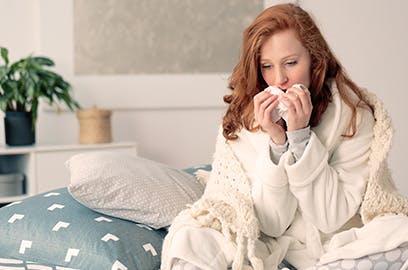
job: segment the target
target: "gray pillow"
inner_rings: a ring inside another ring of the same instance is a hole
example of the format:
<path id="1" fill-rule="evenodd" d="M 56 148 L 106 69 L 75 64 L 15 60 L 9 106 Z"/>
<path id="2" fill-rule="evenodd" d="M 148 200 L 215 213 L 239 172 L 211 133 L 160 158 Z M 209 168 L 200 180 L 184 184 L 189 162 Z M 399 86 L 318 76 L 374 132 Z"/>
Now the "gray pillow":
<path id="1" fill-rule="evenodd" d="M 68 188 L 71 195 L 80 203 L 100 213 L 144 224 L 156 229 L 170 225 L 175 216 L 188 205 L 200 198 L 204 189 L 194 176 L 182 171 L 154 161 L 122 153 L 108 152 L 90 152 L 72 156 L 66 163 L 71 175 L 71 183 Z"/>

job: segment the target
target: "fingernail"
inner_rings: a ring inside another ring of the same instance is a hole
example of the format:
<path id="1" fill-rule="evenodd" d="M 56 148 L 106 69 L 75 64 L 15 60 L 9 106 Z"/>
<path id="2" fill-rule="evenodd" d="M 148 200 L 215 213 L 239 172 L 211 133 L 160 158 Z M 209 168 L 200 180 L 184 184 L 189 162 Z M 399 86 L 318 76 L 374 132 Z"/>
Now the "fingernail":
<path id="1" fill-rule="evenodd" d="M 305 90 L 306 88 L 301 84 L 295 84 L 291 87 L 296 88 L 300 90 Z"/>

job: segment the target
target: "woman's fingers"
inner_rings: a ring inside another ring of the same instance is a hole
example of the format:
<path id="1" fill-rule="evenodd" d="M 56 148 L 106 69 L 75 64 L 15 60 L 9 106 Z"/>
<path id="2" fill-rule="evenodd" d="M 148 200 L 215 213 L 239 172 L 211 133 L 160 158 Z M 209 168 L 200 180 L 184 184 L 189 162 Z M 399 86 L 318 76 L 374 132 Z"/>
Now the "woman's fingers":
<path id="1" fill-rule="evenodd" d="M 264 113 L 264 119 L 267 119 L 268 121 L 272 121 L 271 116 L 272 111 L 277 107 L 279 103 L 278 96 L 274 95 L 271 99 L 270 101 L 271 101 L 269 105 L 265 108 Z"/>
<path id="2" fill-rule="evenodd" d="M 303 86 L 292 87 L 287 90 L 285 94 L 282 95 L 281 102 L 287 107 L 288 111 L 288 130 L 295 130 L 301 128 L 303 128 L 309 124 L 311 114 L 312 110 L 312 105 L 309 90 Z"/>
<path id="3" fill-rule="evenodd" d="M 280 95 L 274 95 L 267 91 L 263 91 L 257 94 L 254 98 L 254 116 L 257 123 L 261 126 L 263 130 L 267 130 L 273 138 L 275 133 L 280 135 L 282 129 L 280 126 L 279 132 L 277 132 L 278 126 L 277 124 L 272 122 L 271 115 L 272 111 L 278 106 L 280 101 L 288 110 L 286 126 L 288 130 L 294 130 L 306 127 L 309 123 L 312 111 L 312 104 L 309 90 L 305 87 L 301 85 L 296 85 L 286 90 L 286 92 Z"/>
<path id="4" fill-rule="evenodd" d="M 312 106 L 309 90 L 305 87 L 301 85 L 301 89 L 298 85 L 297 87 L 293 87 L 289 88 L 285 95 L 286 95 L 291 102 L 292 102 L 297 113 L 311 114 Z M 292 106 L 289 103 L 288 106 Z"/>
<path id="5" fill-rule="evenodd" d="M 312 107 L 310 92 L 306 87 L 302 85 L 298 85 L 297 87 L 293 87 L 289 89 L 291 92 L 296 93 L 300 100 L 302 105 L 303 110 L 307 110 Z"/>
<path id="6" fill-rule="evenodd" d="M 259 93 L 253 98 L 254 102 L 254 111 L 259 111 L 259 109 L 261 105 L 267 98 L 271 96 L 271 94 L 266 91 L 263 91 Z"/>
<path id="7" fill-rule="evenodd" d="M 282 124 L 278 124 L 273 122 L 271 118 L 271 114 L 274 109 L 278 106 L 279 102 L 279 95 L 274 95 L 266 91 L 264 91 L 259 93 L 255 96 L 253 100 L 254 104 L 254 115 L 256 122 L 260 125 L 262 130 L 268 133 L 270 137 L 275 143 L 280 144 L 285 143 L 286 139 L 286 134 Z"/>
<path id="8" fill-rule="evenodd" d="M 258 93 L 254 98 L 254 112 L 256 120 L 260 123 L 266 118 L 266 120 L 269 120 L 269 116 L 268 112 L 273 111 L 271 110 L 275 107 L 270 108 L 273 102 L 277 102 L 278 96 L 274 95 L 271 94 L 265 91 Z"/>
<path id="9" fill-rule="evenodd" d="M 291 90 L 288 90 L 284 95 L 285 98 L 283 100 L 284 103 L 288 110 L 288 111 L 292 111 L 294 113 L 300 113 L 303 111 L 302 106 L 301 99 L 300 101 L 298 93 Z"/>

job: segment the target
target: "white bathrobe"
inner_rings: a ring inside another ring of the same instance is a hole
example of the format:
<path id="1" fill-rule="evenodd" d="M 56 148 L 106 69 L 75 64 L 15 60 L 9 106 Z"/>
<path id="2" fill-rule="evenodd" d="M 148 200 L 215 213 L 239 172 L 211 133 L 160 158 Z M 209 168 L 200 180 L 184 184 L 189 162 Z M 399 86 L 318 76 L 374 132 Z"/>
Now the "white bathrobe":
<path id="1" fill-rule="evenodd" d="M 377 172 L 388 169 L 383 164 L 390 149 L 382 133 L 383 146 L 373 145 L 379 139 L 375 132 L 386 133 L 391 127 L 383 123 L 387 118 L 381 104 L 376 104 L 376 121 L 368 109 L 359 108 L 357 116 L 357 133 L 350 139 L 345 137 L 352 111 L 341 99 L 334 84 L 332 88 L 333 99 L 324 114 L 320 124 L 312 130 L 309 142 L 301 158 L 295 162 L 289 150 L 282 157 L 277 165 L 270 160 L 269 136 L 262 132 L 252 132 L 242 129 L 238 134 L 239 140 L 225 142 L 220 131 L 214 156 L 213 168 L 204 196 L 190 208 L 180 214 L 172 226 L 163 246 L 163 257 L 162 270 L 170 269 L 173 258 L 179 258 L 192 263 L 205 270 L 225 270 L 231 263 L 234 269 L 239 269 L 246 263 L 244 258 L 250 261 L 254 269 L 275 269 L 280 261 L 284 258 L 300 269 L 304 269 L 317 263 L 323 257 L 322 263 L 349 257 L 354 253 L 343 251 L 358 240 L 363 244 L 354 246 L 359 248 L 357 257 L 388 250 L 408 240 L 408 233 L 401 237 L 390 230 L 381 235 L 394 236 L 386 238 L 390 243 L 386 245 L 380 245 L 374 249 L 366 243 L 381 239 L 374 234 L 367 238 L 367 234 L 357 233 L 355 228 L 362 226 L 359 210 L 365 194 L 382 185 L 367 185 L 370 181 L 377 182 L 381 175 L 389 176 L 388 172 Z M 372 209 L 361 209 L 366 222 L 378 215 L 393 212 L 407 212 L 375 206 L 369 197 L 367 203 Z M 395 218 L 391 217 L 385 221 L 380 222 L 376 219 L 377 226 L 372 226 L 371 231 L 381 228 L 386 223 L 395 222 Z M 376 148 L 387 147 L 378 163 L 372 160 L 379 157 Z M 387 177 L 386 187 L 390 191 L 393 183 Z M 406 201 L 398 197 L 404 211 Z M 342 232 L 343 237 L 333 237 L 337 232 Z M 336 241 L 329 244 L 332 238 Z"/>

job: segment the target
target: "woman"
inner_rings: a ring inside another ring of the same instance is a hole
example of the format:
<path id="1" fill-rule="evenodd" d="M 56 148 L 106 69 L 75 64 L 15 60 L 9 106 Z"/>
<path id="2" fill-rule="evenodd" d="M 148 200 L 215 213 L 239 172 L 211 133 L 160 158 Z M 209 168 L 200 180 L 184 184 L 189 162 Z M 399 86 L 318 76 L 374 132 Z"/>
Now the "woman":
<path id="1" fill-rule="evenodd" d="M 380 214 L 408 212 L 406 200 L 400 197 L 386 197 L 390 201 L 397 200 L 399 209 L 391 209 L 390 203 L 375 205 L 368 195 L 379 180 L 392 183 L 386 166 L 375 166 L 385 162 L 389 146 L 376 142 L 376 127 L 381 126 L 384 135 L 391 130 L 390 126 L 375 124 L 387 118 L 373 98 L 359 88 L 345 73 L 310 16 L 301 8 L 291 3 L 271 7 L 263 11 L 244 32 L 240 61 L 233 71 L 229 85 L 232 93 L 224 97 L 224 101 L 229 104 L 217 142 L 212 171 L 203 197 L 190 208 L 182 212 L 175 220 L 164 243 L 162 269 L 226 269 L 231 266 L 235 269 L 275 269 L 284 258 L 297 268 L 303 269 L 316 264 L 329 249 L 328 245 L 336 233 L 343 232 L 342 236 L 350 236 L 354 229 L 363 225 L 359 212 L 364 196 L 368 197 L 363 205 L 362 213 L 367 222 Z M 385 248 L 360 248 L 360 256 L 391 249 L 390 245 Z M 347 238 L 336 237 L 333 245 L 337 248 L 353 241 Z M 286 111 L 284 116 L 272 120 L 271 116 L 278 107 Z M 341 252 L 337 252 L 338 256 L 331 256 L 327 262 L 344 258 Z M 377 148 L 386 149 L 372 158 L 372 153 Z M 404 242 L 400 239 L 391 243 L 396 246 Z M 270 92 L 271 86 L 281 94 Z"/>

